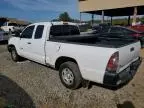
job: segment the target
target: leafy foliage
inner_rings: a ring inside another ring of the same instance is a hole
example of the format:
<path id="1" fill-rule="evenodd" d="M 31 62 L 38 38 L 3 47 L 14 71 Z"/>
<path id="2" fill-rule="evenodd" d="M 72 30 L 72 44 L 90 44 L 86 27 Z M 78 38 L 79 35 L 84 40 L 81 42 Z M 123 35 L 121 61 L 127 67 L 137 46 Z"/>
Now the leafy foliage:
<path id="1" fill-rule="evenodd" d="M 71 21 L 71 19 L 68 13 L 66 12 L 62 13 L 59 15 L 59 21 Z"/>

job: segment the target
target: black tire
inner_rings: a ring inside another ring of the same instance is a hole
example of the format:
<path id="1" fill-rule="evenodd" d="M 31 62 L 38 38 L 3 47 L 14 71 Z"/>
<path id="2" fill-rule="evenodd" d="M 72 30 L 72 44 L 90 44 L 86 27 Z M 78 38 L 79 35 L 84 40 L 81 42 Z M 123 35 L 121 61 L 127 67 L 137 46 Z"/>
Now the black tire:
<path id="1" fill-rule="evenodd" d="M 60 67 L 59 72 L 60 79 L 62 83 L 66 88 L 73 89 L 73 90 L 78 88 L 80 85 L 82 81 L 82 76 L 81 75 L 77 64 L 73 62 L 68 61 L 68 62 L 63 63 Z M 72 74 L 69 76 L 73 76 L 73 81 L 71 81 L 71 84 L 67 84 L 64 78 L 63 71 L 67 69 L 70 69 L 68 70 L 72 72 L 69 72 Z"/>
<path id="2" fill-rule="evenodd" d="M 11 56 L 12 60 L 16 62 L 20 60 L 20 57 L 17 52 L 15 48 L 16 47 L 12 47 L 10 53 L 11 51 Z"/>

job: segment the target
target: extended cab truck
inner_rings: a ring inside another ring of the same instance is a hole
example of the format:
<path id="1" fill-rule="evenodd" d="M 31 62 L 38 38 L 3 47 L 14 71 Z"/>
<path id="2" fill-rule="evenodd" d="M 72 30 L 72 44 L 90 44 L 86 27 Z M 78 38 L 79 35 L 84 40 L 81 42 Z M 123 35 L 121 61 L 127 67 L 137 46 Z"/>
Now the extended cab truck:
<path id="1" fill-rule="evenodd" d="M 14 61 L 18 61 L 22 57 L 26 58 L 33 61 L 46 65 L 51 66 L 58 70 L 59 70 L 59 74 L 61 81 L 67 88 L 72 89 L 77 89 L 82 82 L 91 81 L 111 86 L 117 86 L 129 80 L 133 77 L 136 72 L 141 60 L 139 56 L 140 48 L 140 42 L 135 40 L 129 39 L 113 38 L 109 39 L 109 38 L 104 39 L 99 36 L 91 35 L 90 34 L 80 35 L 79 29 L 76 25 L 72 23 L 54 22 L 44 22 L 32 24 L 26 27 L 19 37 L 13 37 L 9 39 L 8 45 L 8 49 L 11 54 L 11 56 Z"/>

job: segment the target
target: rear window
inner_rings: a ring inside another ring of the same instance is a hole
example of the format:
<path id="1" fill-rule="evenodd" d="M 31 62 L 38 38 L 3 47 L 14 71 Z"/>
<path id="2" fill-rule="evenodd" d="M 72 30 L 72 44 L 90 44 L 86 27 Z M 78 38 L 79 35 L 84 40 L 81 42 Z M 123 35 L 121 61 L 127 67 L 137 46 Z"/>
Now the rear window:
<path id="1" fill-rule="evenodd" d="M 73 35 L 79 35 L 80 33 L 79 29 L 77 28 L 79 27 L 74 26 L 70 26 L 70 34 Z"/>
<path id="2" fill-rule="evenodd" d="M 79 35 L 80 34 L 79 30 L 77 26 L 69 25 L 54 25 L 51 27 L 50 34 L 52 36 L 62 36 L 75 35 Z"/>

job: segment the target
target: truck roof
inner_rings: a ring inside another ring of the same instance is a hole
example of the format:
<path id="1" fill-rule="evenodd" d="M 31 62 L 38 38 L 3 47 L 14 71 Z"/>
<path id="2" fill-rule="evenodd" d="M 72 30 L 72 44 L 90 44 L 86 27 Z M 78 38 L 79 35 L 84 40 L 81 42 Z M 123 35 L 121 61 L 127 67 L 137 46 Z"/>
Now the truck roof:
<path id="1" fill-rule="evenodd" d="M 57 25 L 73 25 L 77 26 L 77 24 L 76 23 L 68 22 L 58 21 L 60 22 L 41 22 L 30 24 L 33 25 L 42 25 L 40 24 L 47 25 L 52 25 L 50 24 Z"/>

